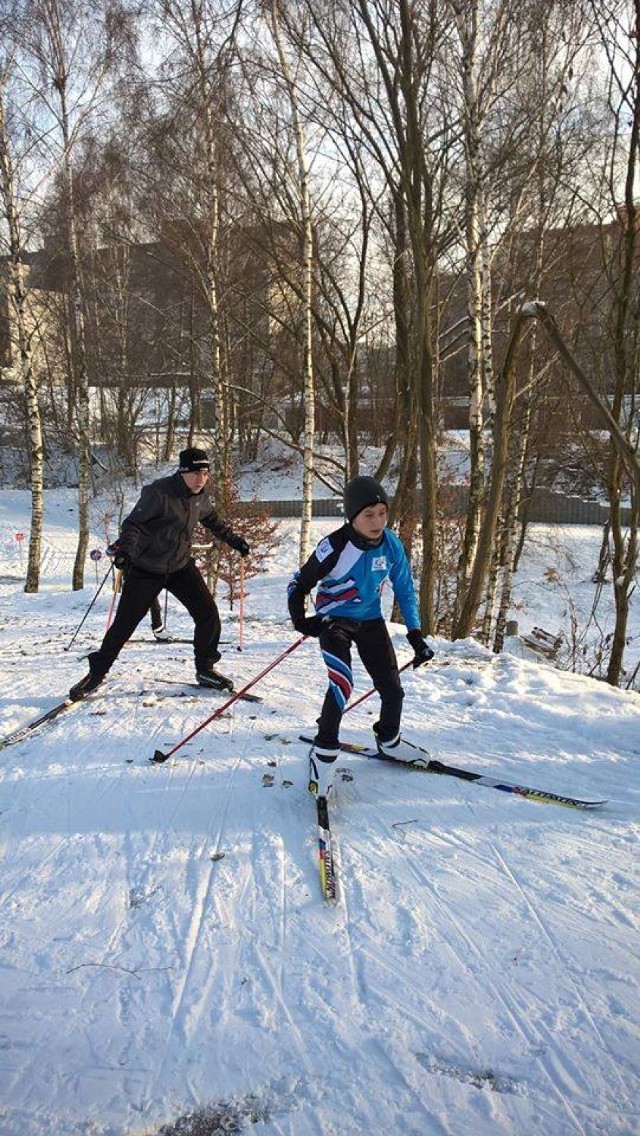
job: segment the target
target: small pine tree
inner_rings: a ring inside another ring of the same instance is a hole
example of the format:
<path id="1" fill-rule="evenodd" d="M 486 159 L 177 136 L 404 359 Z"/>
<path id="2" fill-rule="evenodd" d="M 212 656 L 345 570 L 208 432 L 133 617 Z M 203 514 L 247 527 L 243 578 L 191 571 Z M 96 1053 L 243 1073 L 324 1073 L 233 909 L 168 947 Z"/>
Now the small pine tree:
<path id="1" fill-rule="evenodd" d="M 217 512 L 233 529 L 236 534 L 244 537 L 251 549 L 250 554 L 243 561 L 245 586 L 247 580 L 266 570 L 265 562 L 280 542 L 278 522 L 272 520 L 267 512 L 255 498 L 248 501 L 240 500 L 238 492 L 230 479 L 225 479 L 215 497 Z M 209 588 L 215 598 L 220 580 L 226 587 L 226 596 L 231 611 L 240 596 L 241 568 L 241 559 L 238 553 L 223 542 L 215 540 L 211 547 L 195 553 L 196 563 L 204 574 Z M 212 535 L 201 526 L 197 526 L 194 536 L 194 544 L 210 545 Z"/>

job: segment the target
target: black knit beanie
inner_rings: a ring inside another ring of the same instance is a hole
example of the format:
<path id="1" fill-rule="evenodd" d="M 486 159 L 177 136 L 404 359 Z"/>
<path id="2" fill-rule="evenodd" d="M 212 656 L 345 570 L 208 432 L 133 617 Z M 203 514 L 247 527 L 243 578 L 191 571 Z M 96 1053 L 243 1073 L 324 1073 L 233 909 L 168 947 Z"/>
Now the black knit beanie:
<path id="1" fill-rule="evenodd" d="M 379 504 L 389 505 L 388 498 L 384 487 L 371 476 L 356 476 L 346 485 L 344 493 L 344 513 L 348 520 L 352 521 L 362 510 L 372 505 Z"/>
<path id="2" fill-rule="evenodd" d="M 179 457 L 179 466 L 178 473 L 194 472 L 209 471 L 210 465 L 206 450 L 191 447 L 180 452 Z"/>

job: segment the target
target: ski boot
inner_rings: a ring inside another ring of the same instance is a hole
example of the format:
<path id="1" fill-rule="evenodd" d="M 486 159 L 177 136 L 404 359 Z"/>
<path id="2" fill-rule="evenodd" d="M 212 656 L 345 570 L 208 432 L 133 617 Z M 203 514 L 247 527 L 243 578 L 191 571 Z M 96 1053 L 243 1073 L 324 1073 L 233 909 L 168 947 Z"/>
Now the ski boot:
<path id="1" fill-rule="evenodd" d="M 232 680 L 218 671 L 212 666 L 196 670 L 196 677 L 198 684 L 204 687 L 219 691 L 226 691 L 233 694 L 234 689 L 234 685 Z"/>
<path id="2" fill-rule="evenodd" d="M 334 774 L 334 768 L 339 752 L 337 748 L 325 748 L 314 746 L 309 758 L 309 775 L 308 790 L 314 796 L 328 798 L 332 791 Z"/>

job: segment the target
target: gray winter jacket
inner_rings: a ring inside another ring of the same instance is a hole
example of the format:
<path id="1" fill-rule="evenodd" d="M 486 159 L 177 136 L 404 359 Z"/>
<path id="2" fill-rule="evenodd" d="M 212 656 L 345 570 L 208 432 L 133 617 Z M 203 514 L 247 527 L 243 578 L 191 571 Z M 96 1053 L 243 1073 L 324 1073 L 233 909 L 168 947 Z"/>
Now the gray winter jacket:
<path id="1" fill-rule="evenodd" d="M 131 512 L 122 522 L 119 543 L 120 548 L 130 557 L 133 567 L 154 574 L 164 575 L 184 568 L 190 560 L 193 534 L 197 524 L 201 523 L 218 538 L 237 550 L 241 540 L 226 523 L 221 520 L 206 489 L 196 495 L 190 491 L 180 473 L 156 480 L 143 488 L 140 498 Z"/>

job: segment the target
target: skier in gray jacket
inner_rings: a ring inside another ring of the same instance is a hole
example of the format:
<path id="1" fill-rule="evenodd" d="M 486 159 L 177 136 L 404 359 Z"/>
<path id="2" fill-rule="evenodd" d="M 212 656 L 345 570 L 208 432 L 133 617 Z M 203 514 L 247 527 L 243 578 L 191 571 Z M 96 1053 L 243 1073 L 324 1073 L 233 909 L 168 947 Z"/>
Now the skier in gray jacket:
<path id="1" fill-rule="evenodd" d="M 173 475 L 159 479 L 144 487 L 139 500 L 132 511 L 123 521 L 114 557 L 114 566 L 125 571 L 126 577 L 115 618 L 98 650 L 89 654 L 89 673 L 71 688 L 69 696 L 74 700 L 80 700 L 100 685 L 120 651 L 163 588 L 172 593 L 187 609 L 194 621 L 194 649 L 197 683 L 216 689 L 232 689 L 232 682 L 213 668 L 220 657 L 218 647 L 221 631 L 218 609 L 191 555 L 192 538 L 196 525 L 201 524 L 244 557 L 250 552 L 248 543 L 219 517 L 205 488 L 209 477 L 209 460 L 205 450 L 190 447 L 180 453 L 178 471 Z"/>

